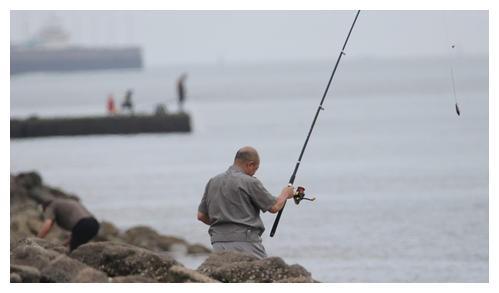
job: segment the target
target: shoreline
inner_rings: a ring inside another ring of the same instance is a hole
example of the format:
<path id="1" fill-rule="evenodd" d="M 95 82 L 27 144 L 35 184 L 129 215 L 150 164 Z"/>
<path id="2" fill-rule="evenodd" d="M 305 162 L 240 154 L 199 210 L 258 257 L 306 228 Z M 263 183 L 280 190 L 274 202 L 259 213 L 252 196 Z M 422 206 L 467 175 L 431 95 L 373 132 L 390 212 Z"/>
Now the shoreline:
<path id="1" fill-rule="evenodd" d="M 191 243 L 180 237 L 160 234 L 150 227 L 142 225 L 134 226 L 122 231 L 115 224 L 107 221 L 100 221 L 101 226 L 98 234 L 89 242 L 68 253 L 68 249 L 62 245 L 70 233 L 61 229 L 55 225 L 45 239 L 35 237 L 43 222 L 43 214 L 39 204 L 40 198 L 64 198 L 80 201 L 79 197 L 44 184 L 40 175 L 35 172 L 11 174 L 10 203 L 10 252 L 11 282 L 186 282 L 316 282 L 308 271 L 298 264 L 288 265 L 280 257 L 270 257 L 260 260 L 252 256 L 233 252 L 213 253 L 209 248 L 197 243 Z M 205 258 L 196 269 L 186 267 L 177 260 L 191 258 Z"/>

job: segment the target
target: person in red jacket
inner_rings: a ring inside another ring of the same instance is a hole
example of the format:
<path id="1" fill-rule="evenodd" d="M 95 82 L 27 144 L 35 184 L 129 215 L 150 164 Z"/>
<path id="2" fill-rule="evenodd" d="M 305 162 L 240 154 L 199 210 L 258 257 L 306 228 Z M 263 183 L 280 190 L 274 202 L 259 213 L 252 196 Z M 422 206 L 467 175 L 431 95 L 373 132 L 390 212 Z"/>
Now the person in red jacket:
<path id="1" fill-rule="evenodd" d="M 112 94 L 111 93 L 108 97 L 107 102 L 107 108 L 108 114 L 114 115 L 115 114 L 116 114 L 115 104 L 114 102 L 114 98 Z"/>

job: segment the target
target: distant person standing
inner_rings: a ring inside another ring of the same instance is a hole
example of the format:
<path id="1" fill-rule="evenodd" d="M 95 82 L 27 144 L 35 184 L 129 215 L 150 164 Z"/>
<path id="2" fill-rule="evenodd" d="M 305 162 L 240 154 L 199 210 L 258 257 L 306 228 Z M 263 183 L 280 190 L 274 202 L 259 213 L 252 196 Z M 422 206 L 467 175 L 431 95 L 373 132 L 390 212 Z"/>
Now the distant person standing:
<path id="1" fill-rule="evenodd" d="M 107 108 L 108 114 L 112 115 L 116 114 L 115 104 L 113 95 L 111 93 L 108 97 L 107 102 Z"/>
<path id="2" fill-rule="evenodd" d="M 88 242 L 98 233 L 100 225 L 93 215 L 80 203 L 78 201 L 69 199 L 54 199 L 43 203 L 45 221 L 42 226 L 38 234 L 38 237 L 43 238 L 47 235 L 55 223 L 62 228 L 71 232 L 71 236 L 69 240 L 69 247 L 71 252 L 79 246 Z"/>
<path id="3" fill-rule="evenodd" d="M 185 101 L 186 97 L 186 92 L 185 88 L 184 83 L 187 77 L 187 74 L 183 73 L 177 80 L 177 84 L 178 104 L 178 108 L 180 112 L 183 112 L 183 105 Z"/>
<path id="4" fill-rule="evenodd" d="M 132 114 L 134 113 L 133 108 L 132 97 L 132 93 L 133 93 L 131 89 L 128 89 L 126 92 L 124 100 L 122 104 L 122 107 L 123 111 L 128 110 Z"/>

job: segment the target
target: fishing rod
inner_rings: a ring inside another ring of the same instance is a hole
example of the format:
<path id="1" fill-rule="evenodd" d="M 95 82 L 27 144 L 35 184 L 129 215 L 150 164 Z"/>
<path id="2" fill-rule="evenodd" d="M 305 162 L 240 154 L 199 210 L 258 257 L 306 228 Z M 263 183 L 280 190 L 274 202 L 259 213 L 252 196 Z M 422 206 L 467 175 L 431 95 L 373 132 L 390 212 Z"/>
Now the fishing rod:
<path id="1" fill-rule="evenodd" d="M 324 110 L 323 103 L 324 101 L 342 56 L 346 54 L 345 51 L 346 46 L 351 34 L 360 12 L 360 10 L 358 10 L 354 19 L 342 48 L 330 77 L 319 105 L 316 112 L 307 136 L 296 164 L 293 172 L 289 180 L 289 184 L 288 185 L 292 186 L 295 180 L 296 175 L 302 159 L 305 150 L 319 114 L 321 110 Z M 297 190 L 293 197 L 296 204 L 299 204 L 300 201 L 304 199 L 312 201 L 316 199 L 314 198 L 310 199 L 305 197 L 304 188 L 300 186 Z M 278 213 L 271 229 L 270 236 L 273 237 L 276 231 L 279 222 L 283 212 L 285 205 L 286 201 L 283 207 Z"/>

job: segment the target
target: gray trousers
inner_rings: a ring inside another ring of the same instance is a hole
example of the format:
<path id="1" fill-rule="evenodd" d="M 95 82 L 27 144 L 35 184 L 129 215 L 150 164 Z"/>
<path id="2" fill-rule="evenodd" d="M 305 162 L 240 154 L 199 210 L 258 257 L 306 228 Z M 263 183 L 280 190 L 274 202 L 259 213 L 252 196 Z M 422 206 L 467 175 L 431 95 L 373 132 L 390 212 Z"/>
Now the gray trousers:
<path id="1" fill-rule="evenodd" d="M 212 243 L 213 250 L 216 252 L 223 251 L 233 251 L 240 252 L 252 255 L 260 259 L 266 258 L 267 256 L 265 249 L 261 242 L 251 242 L 235 241 L 230 242 L 216 242 Z"/>

